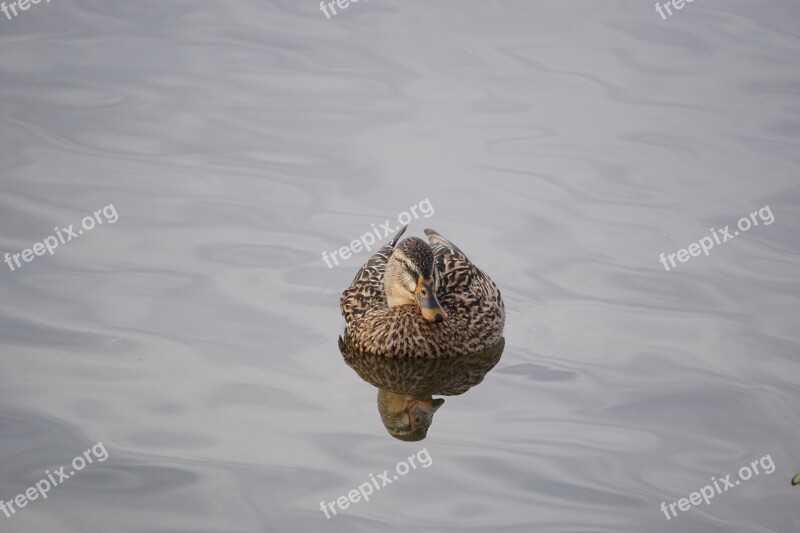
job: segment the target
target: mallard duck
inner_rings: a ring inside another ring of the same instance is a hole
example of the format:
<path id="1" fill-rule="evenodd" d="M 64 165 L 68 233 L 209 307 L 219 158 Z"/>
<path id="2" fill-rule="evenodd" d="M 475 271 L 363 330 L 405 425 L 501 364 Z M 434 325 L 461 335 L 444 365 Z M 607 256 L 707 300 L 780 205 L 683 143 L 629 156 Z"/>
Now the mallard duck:
<path id="1" fill-rule="evenodd" d="M 389 357 L 451 357 L 479 351 L 497 343 L 502 337 L 505 318 L 504 304 L 499 290 L 492 280 L 472 263 L 460 249 L 432 229 L 424 230 L 430 242 L 411 236 L 398 243 L 407 226 L 402 226 L 394 237 L 364 264 L 340 299 L 340 307 L 346 322 L 345 341 L 355 349 Z"/>

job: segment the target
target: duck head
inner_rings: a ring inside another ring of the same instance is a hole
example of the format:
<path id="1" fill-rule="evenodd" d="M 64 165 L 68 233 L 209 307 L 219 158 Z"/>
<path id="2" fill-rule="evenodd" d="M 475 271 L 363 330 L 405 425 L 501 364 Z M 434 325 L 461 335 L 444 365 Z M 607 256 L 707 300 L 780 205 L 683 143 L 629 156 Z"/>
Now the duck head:
<path id="1" fill-rule="evenodd" d="M 433 419 L 433 415 L 444 402 L 444 399 L 434 399 L 429 395 L 413 395 L 396 393 L 381 389 L 378 393 L 378 407 L 382 422 L 389 433 L 395 438 L 405 441 L 418 441 L 425 438 Z"/>
<path id="2" fill-rule="evenodd" d="M 436 291 L 438 287 L 438 274 L 435 269 L 433 253 L 429 245 L 421 239 L 416 237 L 411 237 L 402 241 L 394 250 L 388 261 L 384 276 L 384 287 L 389 307 L 405 305 L 414 305 L 418 307 L 422 316 L 429 322 L 438 323 L 442 322 L 448 317 L 436 297 Z"/>

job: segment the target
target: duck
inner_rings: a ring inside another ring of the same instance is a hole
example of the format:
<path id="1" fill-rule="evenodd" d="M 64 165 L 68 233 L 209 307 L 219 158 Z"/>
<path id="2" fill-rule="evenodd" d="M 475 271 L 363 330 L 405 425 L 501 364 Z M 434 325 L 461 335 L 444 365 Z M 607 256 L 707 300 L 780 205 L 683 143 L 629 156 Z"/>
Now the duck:
<path id="1" fill-rule="evenodd" d="M 424 229 L 428 242 L 416 236 L 400 240 L 407 229 L 406 225 L 399 228 L 389 242 L 366 261 L 340 298 L 340 308 L 345 321 L 344 341 L 356 350 L 391 358 L 439 358 L 454 357 L 484 350 L 502 340 L 505 320 L 504 303 L 499 289 L 490 277 L 473 264 L 457 246 L 432 229 Z"/>

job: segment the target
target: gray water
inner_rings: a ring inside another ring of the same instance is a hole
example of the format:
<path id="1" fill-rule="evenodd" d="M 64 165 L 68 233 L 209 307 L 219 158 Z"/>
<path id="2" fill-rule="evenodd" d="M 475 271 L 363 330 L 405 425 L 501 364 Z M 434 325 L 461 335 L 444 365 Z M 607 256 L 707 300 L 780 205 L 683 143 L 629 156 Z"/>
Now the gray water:
<path id="1" fill-rule="evenodd" d="M 7 502 L 99 442 L 108 453 L 8 518 L 0 513 L 0 530 L 15 532 L 372 532 L 376 531 L 575 532 L 786 532 L 800 529 L 800 489 L 788 482 L 800 469 L 799 301 L 800 5 L 794 0 L 759 2 L 696 0 L 664 20 L 648 1 L 360 1 L 327 19 L 316 1 L 140 2 L 52 0 L 0 19 L 0 253 L 16 254 L 51 236 L 66 240 L 53 251 L 0 271 L 0 499 Z M 344 363 L 336 343 L 343 326 L 337 298 L 369 255 L 365 250 L 328 268 L 322 257 L 427 199 L 434 212 L 411 219 L 410 236 L 431 226 L 462 248 L 502 288 L 507 312 L 503 358 L 478 387 L 446 401 L 424 441 L 408 443 L 390 438 L 377 416 L 375 390 Z M 328 519 L 320 508 L 423 449 L 432 460 Z M 775 217 L 666 271 L 658 256 L 673 254 L 766 206 Z M 758 460 L 775 467 L 668 519 L 660 509 Z M 97 211 L 103 223 L 67 242 L 64 229 Z"/>

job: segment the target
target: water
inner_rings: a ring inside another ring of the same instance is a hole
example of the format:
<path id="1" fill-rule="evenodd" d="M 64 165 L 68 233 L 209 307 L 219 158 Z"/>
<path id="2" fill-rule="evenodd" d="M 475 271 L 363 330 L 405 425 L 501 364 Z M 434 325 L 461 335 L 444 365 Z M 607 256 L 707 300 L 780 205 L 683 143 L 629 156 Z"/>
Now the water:
<path id="1" fill-rule="evenodd" d="M 760 3 L 695 1 L 663 21 L 649 2 L 456 1 L 418 4 L 363 0 L 327 20 L 316 2 L 109 2 L 62 1 L 32 5 L 10 21 L 0 14 L 1 253 L 18 253 L 111 204 L 119 215 L 14 270 L 0 264 L 0 499 L 8 501 L 100 441 L 109 454 L 7 519 L 0 513 L 0 530 L 17 532 L 376 531 L 610 532 L 796 531 L 799 491 L 788 482 L 800 469 L 798 383 L 798 165 L 800 157 L 799 5 L 789 0 Z M 446 402 L 423 442 L 406 443 L 389 437 L 376 412 L 375 391 L 343 362 L 336 343 L 343 326 L 337 299 L 368 254 L 362 251 L 329 269 L 321 257 L 427 199 L 435 212 L 411 220 L 411 236 L 431 226 L 460 246 L 502 289 L 507 309 L 505 352 L 481 385 Z M 659 260 L 768 205 L 775 218 L 666 272 Z M 769 454 L 773 469 L 668 520 L 660 509 Z M 328 519 L 320 508 L 425 449 L 432 460 Z"/>

